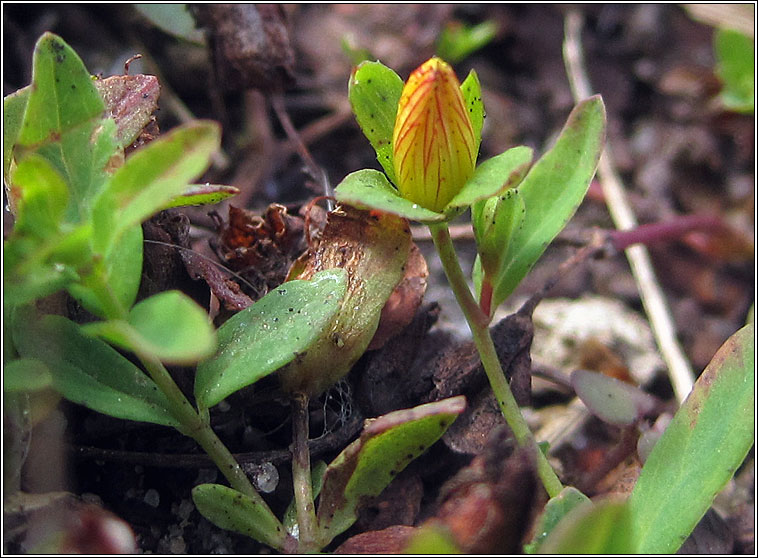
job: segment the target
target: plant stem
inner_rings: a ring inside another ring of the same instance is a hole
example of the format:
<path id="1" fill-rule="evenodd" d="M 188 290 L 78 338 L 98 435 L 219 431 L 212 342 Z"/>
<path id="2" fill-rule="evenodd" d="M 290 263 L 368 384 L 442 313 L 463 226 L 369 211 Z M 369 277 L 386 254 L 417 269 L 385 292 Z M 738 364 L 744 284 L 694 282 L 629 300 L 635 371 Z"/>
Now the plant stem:
<path id="1" fill-rule="evenodd" d="M 292 402 L 293 430 L 293 448 L 292 467 L 293 481 L 299 533 L 298 540 L 298 552 L 316 552 L 316 537 L 317 519 L 315 513 L 311 475 L 310 453 L 308 448 L 309 426 L 308 404 L 309 398 L 305 393 L 297 392 L 293 395 Z"/>
<path id="2" fill-rule="evenodd" d="M 428 225 L 448 280 L 467 321 L 490 384 L 501 410 L 519 445 L 523 447 L 533 446 L 537 467 L 537 473 L 550 497 L 556 497 L 563 488 L 562 484 L 539 447 L 520 411 L 503 371 L 488 328 L 489 316 L 484 314 L 472 295 L 460 266 L 447 226 L 445 223 Z"/>
<path id="3" fill-rule="evenodd" d="M 161 361 L 153 355 L 136 349 L 135 353 L 152 379 L 166 397 L 171 415 L 181 424 L 180 431 L 195 440 L 214 462 L 233 488 L 249 497 L 260 507 L 265 510 L 278 522 L 276 517 L 251 483 L 247 476 L 228 449 L 218 437 L 209 424 L 204 421 L 185 396 Z M 128 314 L 104 281 L 98 275 L 94 282 L 98 288 L 94 289 L 109 319 L 128 320 Z"/>

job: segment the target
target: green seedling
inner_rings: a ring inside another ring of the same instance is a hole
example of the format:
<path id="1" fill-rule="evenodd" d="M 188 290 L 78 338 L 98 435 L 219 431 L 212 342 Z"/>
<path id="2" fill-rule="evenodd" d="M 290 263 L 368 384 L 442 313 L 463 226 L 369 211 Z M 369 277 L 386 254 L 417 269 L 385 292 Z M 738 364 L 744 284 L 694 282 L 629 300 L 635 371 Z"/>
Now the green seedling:
<path id="1" fill-rule="evenodd" d="M 288 552 L 317 552 L 354 522 L 361 502 L 377 494 L 412 460 L 434 443 L 463 409 L 466 401 L 459 397 L 380 417 L 368 424 L 362 436 L 330 464 L 311 471 L 308 449 L 307 402 L 346 374 L 371 341 L 387 298 L 402 278 L 411 245 L 408 222 L 393 215 L 374 216 L 348 207 L 331 214 L 322 238 L 286 282 L 215 330 L 205 311 L 180 291 L 166 291 L 137 302 L 142 269 L 142 221 L 168 207 L 216 202 L 236 192 L 228 186 L 191 184 L 207 169 L 211 155 L 219 148 L 220 130 L 214 122 L 192 122 L 144 144 L 135 141 L 150 118 L 158 83 L 146 75 L 94 80 L 74 51 L 61 38 L 46 32 L 35 46 L 32 85 L 4 98 L 4 180 L 16 225 L 4 245 L 4 387 L 8 424 L 13 425 L 5 474 L 8 490 L 18 490 L 30 432 L 29 399 L 52 388 L 70 401 L 118 418 L 169 426 L 194 439 L 218 466 L 230 485 L 200 485 L 191 492 L 199 510 L 216 524 L 248 535 L 275 549 Z M 209 424 L 211 408 L 230 395 L 277 371 L 293 402 L 295 498 L 284 524 L 271 510 Z M 65 290 L 97 319 L 84 325 L 43 311 Z M 194 406 L 176 385 L 165 364 L 197 365 Z M 149 104 L 125 111 L 122 106 L 140 99 Z M 323 483 L 318 511 L 313 501 Z"/>
<path id="2" fill-rule="evenodd" d="M 518 443 L 532 448 L 537 460 L 537 473 L 550 497 L 534 540 L 524 548 L 528 552 L 673 553 L 688 536 L 717 493 L 743 460 L 753 439 L 753 400 L 752 325 L 734 336 L 716 356 L 653 451 L 628 502 L 593 502 L 571 486 L 564 488 L 544 456 L 521 415 L 497 357 L 488 328 L 493 312 L 513 291 L 573 215 L 585 195 L 604 147 L 605 113 L 602 98 L 592 97 L 576 105 L 554 145 L 533 164 L 531 150 L 519 146 L 476 166 L 483 116 L 480 86 L 474 72 L 460 86 L 450 66 L 435 57 L 416 70 L 405 84 L 393 71 L 377 62 L 366 62 L 355 68 L 350 79 L 349 97 L 358 122 L 370 142 L 385 173 L 367 169 L 350 174 L 336 189 L 337 200 L 367 209 L 379 209 L 428 224 L 450 284 L 466 318 L 496 399 Z M 653 410 L 655 400 L 640 391 L 580 370 L 571 379 L 576 390 L 595 414 L 616 425 L 632 425 Z M 471 293 L 452 244 L 446 222 L 470 206 L 478 254 L 473 275 L 477 298 Z M 427 533 L 412 541 L 409 548 L 435 552 L 450 548 L 450 543 L 437 533 Z"/>

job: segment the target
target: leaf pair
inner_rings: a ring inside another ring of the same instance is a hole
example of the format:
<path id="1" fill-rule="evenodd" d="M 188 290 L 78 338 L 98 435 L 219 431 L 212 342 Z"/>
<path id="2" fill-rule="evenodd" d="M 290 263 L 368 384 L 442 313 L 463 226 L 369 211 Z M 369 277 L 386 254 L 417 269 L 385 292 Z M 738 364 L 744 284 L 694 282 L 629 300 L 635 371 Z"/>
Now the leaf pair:
<path id="1" fill-rule="evenodd" d="M 605 111 L 602 98 L 595 96 L 580 103 L 574 108 L 553 147 L 536 162 L 515 188 L 507 191 L 502 195 L 478 202 L 472 208 L 472 220 L 479 254 L 474 269 L 474 280 L 480 293 L 485 282 L 492 291 L 492 310 L 507 298 L 530 270 L 557 234 L 564 228 L 584 198 L 596 169 L 605 142 Z"/>
<path id="2" fill-rule="evenodd" d="M 479 168 L 472 177 L 440 212 L 432 211 L 401 197 L 393 184 L 397 183 L 392 141 L 398 107 L 403 87 L 402 79 L 391 69 L 378 62 L 364 62 L 353 71 L 349 86 L 349 98 L 358 123 L 377 154 L 377 158 L 387 175 L 371 170 L 361 170 L 347 176 L 334 191 L 338 200 L 359 208 L 381 210 L 413 220 L 429 223 L 446 221 L 458 214 L 476 201 L 488 198 L 514 185 L 517 176 L 525 171 L 531 161 L 531 150 L 525 146 L 510 150 L 491 160 L 485 169 Z M 461 85 L 461 93 L 472 124 L 478 152 L 484 117 L 484 109 L 481 97 L 481 88 L 476 73 L 472 71 Z"/>

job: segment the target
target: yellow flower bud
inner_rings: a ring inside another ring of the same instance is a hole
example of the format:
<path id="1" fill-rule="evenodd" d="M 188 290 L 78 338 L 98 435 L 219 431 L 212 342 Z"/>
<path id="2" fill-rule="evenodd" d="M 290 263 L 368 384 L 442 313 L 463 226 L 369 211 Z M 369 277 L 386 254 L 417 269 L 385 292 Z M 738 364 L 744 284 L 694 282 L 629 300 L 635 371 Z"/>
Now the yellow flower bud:
<path id="1" fill-rule="evenodd" d="M 398 188 L 401 196 L 430 210 L 441 212 L 473 174 L 477 156 L 477 143 L 472 123 L 467 111 L 458 80 L 450 65 L 434 56 L 414 71 L 404 86 L 399 103 L 392 140 L 395 173 Z"/>

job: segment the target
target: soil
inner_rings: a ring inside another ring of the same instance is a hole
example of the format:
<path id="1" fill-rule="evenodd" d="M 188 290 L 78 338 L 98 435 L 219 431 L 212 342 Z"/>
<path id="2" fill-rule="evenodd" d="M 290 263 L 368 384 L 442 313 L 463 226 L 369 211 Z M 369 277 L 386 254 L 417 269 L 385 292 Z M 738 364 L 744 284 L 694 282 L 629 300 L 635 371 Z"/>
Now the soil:
<path id="1" fill-rule="evenodd" d="M 32 45 L 43 31 L 55 31 L 79 53 L 92 74 L 122 74 L 124 61 L 141 52 L 128 72 L 157 74 L 163 87 L 156 121 L 163 132 L 185 121 L 187 112 L 223 124 L 223 149 L 202 181 L 238 186 L 241 195 L 214 208 L 192 208 L 163 215 L 146 227 L 146 238 L 179 243 L 173 222 L 195 252 L 219 260 L 219 221 L 228 222 L 230 204 L 263 216 L 270 204 L 283 204 L 293 219 L 312 198 L 325 194 L 321 172 L 332 187 L 353 170 L 380 167 L 351 114 L 346 92 L 354 55 L 363 48 L 404 77 L 434 53 L 436 39 L 448 23 L 493 21 L 497 27 L 495 39 L 454 65 L 460 77 L 474 67 L 482 80 L 486 117 L 480 161 L 521 143 L 544 153 L 574 105 L 562 57 L 565 5 L 265 5 L 252 15 L 264 22 L 264 36 L 247 37 L 257 48 L 251 67 L 234 61 L 235 46 L 217 34 L 212 50 L 183 41 L 155 27 L 130 5 L 4 5 L 4 96 L 30 82 Z M 590 82 L 606 103 L 613 160 L 640 223 L 665 222 L 681 215 L 709 214 L 728 225 L 728 238 L 697 233 L 649 246 L 655 270 L 664 289 L 680 341 L 695 373 L 700 373 L 723 342 L 744 323 L 754 299 L 754 117 L 725 111 L 715 100 L 721 86 L 714 73 L 713 30 L 676 4 L 580 6 L 584 19 L 583 43 Z M 508 446 L 461 317 L 429 242 L 413 229 L 430 271 L 425 299 L 412 321 L 382 348 L 366 354 L 343 381 L 311 405 L 313 457 L 329 462 L 359 433 L 362 419 L 463 392 L 472 411 L 426 454 L 412 463 L 327 550 L 332 550 L 352 536 L 397 525 L 418 525 L 443 510 L 440 502 L 450 495 L 450 481 L 463 470 L 486 476 L 479 462 Z M 28 493 L 67 491 L 114 514 L 133 528 L 139 553 L 269 553 L 258 542 L 214 527 L 193 508 L 190 488 L 204 482 L 224 482 L 191 440 L 165 428 L 120 421 L 63 402 L 34 432 L 22 483 Z M 281 515 L 291 499 L 289 410 L 273 380 L 234 395 L 212 412 L 214 427 L 233 452 L 248 454 L 248 467 L 274 511 Z M 618 429 L 586 416 L 581 427 L 561 435 L 552 455 L 562 476 L 592 496 L 620 492 L 635 467 L 634 441 Z M 564 340 L 569 360 L 640 383 L 671 410 L 673 396 L 663 367 L 649 339 L 630 353 L 622 341 L 601 331 Z M 684 547 L 692 553 L 754 553 L 753 450 L 729 490 Z M 645 319 L 638 292 L 625 258 L 620 254 L 589 262 L 562 278 L 548 296 L 564 305 L 594 299 L 619 306 L 618 321 Z M 574 250 L 573 242 L 595 228 L 614 228 L 600 187 L 596 182 L 574 218 L 498 315 L 499 321 L 540 288 Z M 145 289 L 179 288 L 209 305 L 208 283 L 190 279 L 191 259 L 147 244 Z M 524 464 L 512 456 L 501 473 L 513 482 L 496 505 L 531 518 L 546 497 L 525 479 Z M 547 409 L 566 411 L 574 398 L 566 389 L 535 376 L 527 416 L 538 431 L 552 423 Z M 241 290 L 253 300 L 279 281 L 295 254 L 289 246 L 258 266 Z M 536 312 L 531 372 L 570 374 L 571 365 L 540 347 L 547 335 Z M 529 345 L 516 349 L 532 332 L 512 320 L 499 323 L 496 338 L 501 355 L 520 353 L 529 373 Z M 509 540 L 473 548 L 494 554 L 528 539 L 529 521 L 503 526 Z M 22 527 L 4 534 L 6 552 L 29 550 L 30 518 L 16 518 Z M 474 258 L 473 240 L 463 227 L 457 241 L 465 269 Z M 308 153 L 291 140 L 275 109 L 281 102 Z M 208 7 L 195 11 L 200 24 L 221 29 L 219 14 Z M 180 385 L 191 393 L 192 369 L 172 370 Z M 653 359 L 647 370 L 631 361 L 642 352 Z M 6 233 L 13 219 L 4 214 Z"/>

